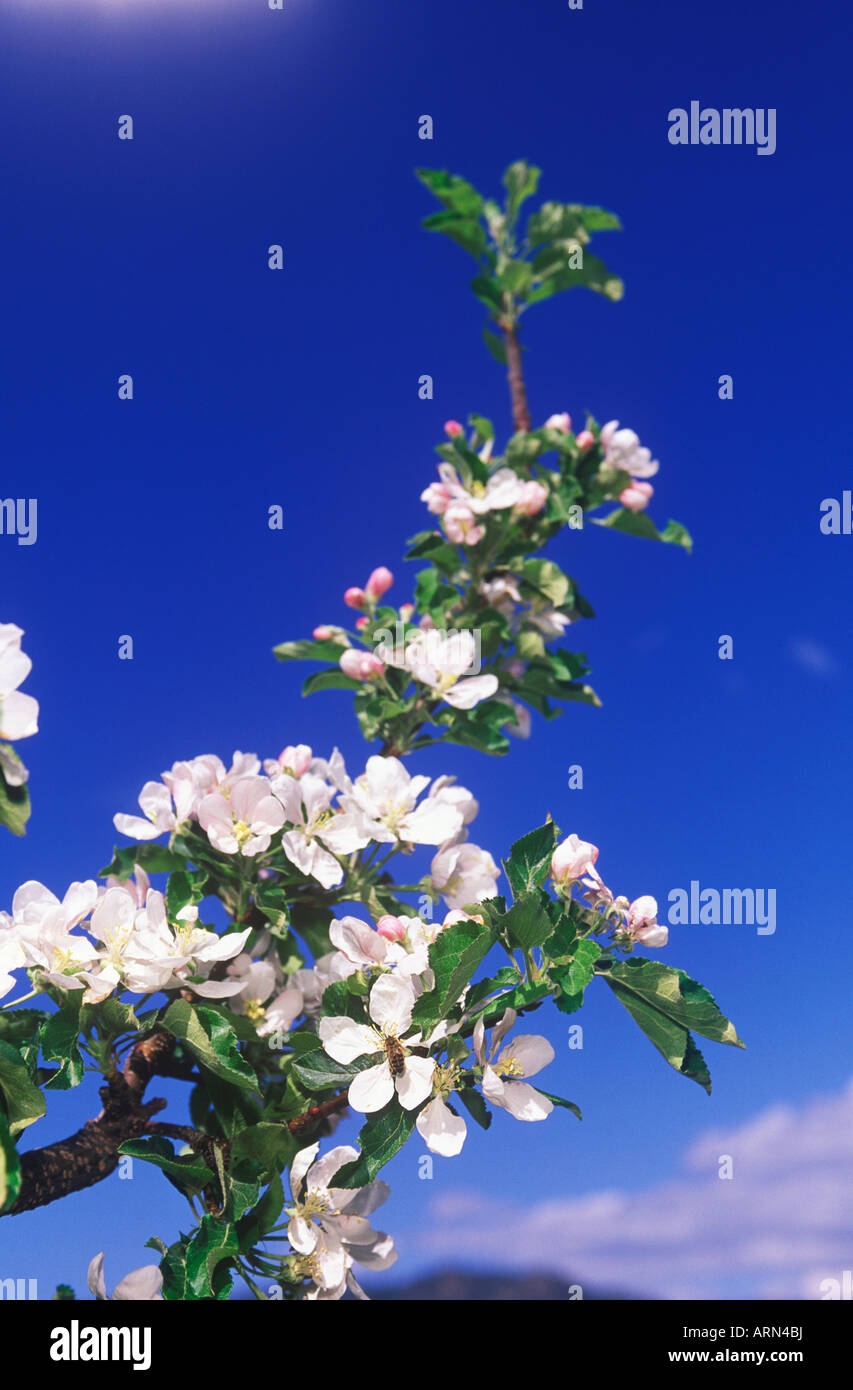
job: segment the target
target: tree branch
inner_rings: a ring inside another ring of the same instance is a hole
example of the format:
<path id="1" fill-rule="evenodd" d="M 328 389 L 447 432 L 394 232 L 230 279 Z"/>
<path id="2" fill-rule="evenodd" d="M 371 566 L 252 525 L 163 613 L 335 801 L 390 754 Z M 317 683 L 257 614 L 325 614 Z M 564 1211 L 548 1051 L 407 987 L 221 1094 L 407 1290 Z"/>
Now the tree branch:
<path id="1" fill-rule="evenodd" d="M 506 351 L 509 383 L 511 396 L 514 428 L 516 432 L 529 432 L 531 428 L 531 418 L 528 405 L 521 358 L 521 349 L 515 327 L 506 321 L 502 321 L 502 325 Z"/>

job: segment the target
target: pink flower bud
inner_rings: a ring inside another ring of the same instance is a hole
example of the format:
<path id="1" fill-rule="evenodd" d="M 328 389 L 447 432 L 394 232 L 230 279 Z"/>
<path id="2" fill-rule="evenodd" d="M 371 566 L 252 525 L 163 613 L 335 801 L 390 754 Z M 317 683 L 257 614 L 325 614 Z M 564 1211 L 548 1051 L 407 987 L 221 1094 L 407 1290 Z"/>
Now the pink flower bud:
<path id="1" fill-rule="evenodd" d="M 583 451 L 592 446 L 595 442 L 594 436 L 589 430 L 585 429 L 576 436 L 576 442 L 579 449 Z"/>
<path id="2" fill-rule="evenodd" d="M 301 778 L 308 770 L 312 760 L 312 749 L 306 745 L 288 745 L 282 750 L 278 760 L 282 769 L 290 772 L 295 778 Z"/>
<path id="3" fill-rule="evenodd" d="M 528 481 L 523 484 L 517 508 L 523 515 L 530 516 L 535 515 L 543 509 L 548 499 L 548 489 L 541 483 L 537 481 Z"/>
<path id="4" fill-rule="evenodd" d="M 364 607 L 365 603 L 365 594 L 363 590 L 357 587 L 349 587 L 344 594 L 344 603 L 351 608 L 360 609 Z"/>
<path id="5" fill-rule="evenodd" d="M 569 433 L 571 426 L 571 418 L 568 413 L 564 413 L 560 414 L 555 414 L 549 417 L 545 423 L 545 427 L 559 430 L 565 433 Z"/>
<path id="6" fill-rule="evenodd" d="M 330 639 L 333 634 L 332 628 L 326 625 L 320 625 L 313 630 L 313 638 L 318 641 L 322 641 Z"/>
<path id="7" fill-rule="evenodd" d="M 657 901 L 651 895 L 643 895 L 630 904 L 627 910 L 627 928 L 636 941 L 653 948 L 665 946 L 668 940 L 668 928 L 655 920 L 658 909 Z"/>
<path id="8" fill-rule="evenodd" d="M 645 510 L 654 490 L 650 484 L 641 481 L 633 480 L 631 484 L 620 493 L 619 500 L 624 508 L 635 512 Z"/>
<path id="9" fill-rule="evenodd" d="M 356 630 L 362 631 L 367 627 L 369 620 L 367 616 L 364 615 L 356 619 L 355 626 Z"/>
<path id="10" fill-rule="evenodd" d="M 445 433 L 451 438 L 459 436 L 463 433 L 463 426 L 458 422 L 454 420 L 448 420 L 444 426 Z"/>
<path id="11" fill-rule="evenodd" d="M 342 654 L 339 664 L 343 673 L 354 680 L 365 681 L 376 675 L 381 674 L 385 669 L 382 661 L 372 653 L 351 648 Z"/>
<path id="12" fill-rule="evenodd" d="M 551 876 L 556 883 L 566 887 L 579 880 L 585 873 L 597 874 L 593 867 L 598 857 L 599 851 L 597 847 L 588 842 L 581 841 L 576 834 L 571 834 L 555 849 L 551 862 Z"/>
<path id="13" fill-rule="evenodd" d="M 410 603 L 401 605 L 399 611 L 400 617 L 403 622 L 408 622 L 412 617 L 415 611 L 414 605 Z"/>
<path id="14" fill-rule="evenodd" d="M 373 570 L 366 584 L 366 594 L 371 599 L 376 600 L 382 597 L 393 584 L 394 578 L 390 570 L 384 567 L 380 567 Z"/>
<path id="15" fill-rule="evenodd" d="M 377 924 L 377 932 L 387 940 L 392 941 L 400 941 L 406 936 L 406 928 L 400 918 L 387 914 L 380 918 Z"/>

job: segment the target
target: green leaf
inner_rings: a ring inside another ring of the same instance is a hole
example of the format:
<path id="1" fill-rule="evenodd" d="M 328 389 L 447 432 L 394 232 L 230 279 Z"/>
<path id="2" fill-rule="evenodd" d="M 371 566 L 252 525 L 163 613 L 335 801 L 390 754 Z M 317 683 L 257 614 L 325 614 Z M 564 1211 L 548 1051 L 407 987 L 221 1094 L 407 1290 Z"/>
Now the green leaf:
<path id="1" fill-rule="evenodd" d="M 635 512 L 629 509 L 620 508 L 603 518 L 591 518 L 596 524 L 637 537 L 678 545 L 689 553 L 692 553 L 692 539 L 688 531 L 680 523 L 670 520 L 663 532 L 659 532 L 653 521 L 646 512 Z"/>
<path id="2" fill-rule="evenodd" d="M 278 660 L 284 662 L 298 660 L 313 660 L 337 662 L 345 649 L 344 645 L 332 639 L 322 641 L 302 640 L 282 643 L 273 648 L 273 653 Z"/>
<path id="3" fill-rule="evenodd" d="M 41 1051 L 46 1060 L 59 1063 L 59 1068 L 44 1084 L 46 1088 L 64 1090 L 74 1088 L 82 1082 L 84 1074 L 84 1066 L 78 1043 L 82 997 L 83 990 L 69 996 L 68 1000 L 58 1011 L 47 1018 L 41 1029 L 40 1040 Z"/>
<path id="4" fill-rule="evenodd" d="M 236 1034 L 231 1024 L 220 1014 L 211 1008 L 192 1005 L 181 999 L 170 1004 L 161 1025 L 187 1046 L 200 1063 L 216 1076 L 238 1087 L 258 1091 L 258 1081 L 254 1071 L 239 1052 Z"/>
<path id="5" fill-rule="evenodd" d="M 119 1153 L 150 1163 L 162 1170 L 176 1188 L 184 1195 L 195 1195 L 215 1181 L 215 1175 L 202 1159 L 194 1155 L 177 1156 L 171 1141 L 161 1136 L 155 1136 L 148 1139 L 131 1139 L 123 1142 L 119 1147 Z"/>
<path id="6" fill-rule="evenodd" d="M 458 213 L 471 217 L 479 216 L 483 206 L 483 198 L 472 185 L 463 178 L 450 174 L 444 170 L 418 168 L 415 172 L 420 181 L 447 207 Z"/>
<path id="7" fill-rule="evenodd" d="M 226 1299 L 231 1291 L 232 1281 L 228 1271 L 239 1251 L 239 1241 L 235 1225 L 230 1222 L 222 1222 L 210 1215 L 205 1215 L 187 1247 L 186 1254 L 186 1300 Z"/>
<path id="8" fill-rule="evenodd" d="M 506 170 L 503 177 L 503 182 L 507 192 L 507 209 L 510 226 L 514 224 L 519 210 L 524 201 L 536 192 L 541 173 L 540 169 L 521 160 L 513 163 Z"/>
<path id="9" fill-rule="evenodd" d="M 0 1111 L 0 1214 L 8 1206 L 12 1205 L 17 1198 L 21 1185 L 21 1174 L 20 1157 L 11 1136 L 10 1130 L 2 1111 Z"/>
<path id="10" fill-rule="evenodd" d="M 553 933 L 553 924 L 547 912 L 547 906 L 552 900 L 542 888 L 517 894 L 513 905 L 506 914 L 500 924 L 507 933 L 512 944 L 525 951 L 533 947 L 544 944 Z"/>
<path id="11" fill-rule="evenodd" d="M 237 1228 L 240 1250 L 246 1253 L 259 1243 L 265 1235 L 273 1230 L 283 1209 L 285 1197 L 283 1183 L 277 1174 L 270 1183 L 260 1202 L 237 1223 Z"/>
<path id="12" fill-rule="evenodd" d="M 115 848 L 113 860 L 98 872 L 100 878 L 112 876 L 124 881 L 132 875 L 137 864 L 148 873 L 168 873 L 186 868 L 185 858 L 163 846 L 148 842 Z"/>
<path id="13" fill-rule="evenodd" d="M 486 234 L 481 222 L 452 210 L 446 210 L 430 215 L 422 221 L 424 229 L 438 231 L 446 235 L 479 261 L 486 249 Z"/>
<path id="14" fill-rule="evenodd" d="M 568 1109 L 580 1120 L 582 1120 L 582 1113 L 579 1107 L 574 1103 L 547 1092 L 537 1087 L 532 1088 L 537 1090 L 539 1094 L 550 1100 L 555 1107 Z"/>
<path id="15" fill-rule="evenodd" d="M 6 780 L 1 766 L 0 768 L 0 826 L 6 826 L 14 836 L 24 836 L 26 824 L 31 814 L 30 800 L 26 783 L 19 786 L 11 786 Z M 2 744 L 5 755 L 12 757 L 17 764 L 21 761 L 14 749 L 6 744 Z"/>
<path id="16" fill-rule="evenodd" d="M 291 1162 L 298 1148 L 297 1142 L 286 1125 L 269 1122 L 261 1122 L 240 1132 L 232 1144 L 231 1155 L 232 1161 L 247 1159 L 257 1163 L 264 1174 L 271 1177 L 279 1173 Z"/>
<path id="17" fill-rule="evenodd" d="M 561 992 L 555 999 L 558 1009 L 567 1014 L 573 1013 L 582 1006 L 585 990 L 593 977 L 595 964 L 602 955 L 601 946 L 596 941 L 588 939 L 579 939 L 573 948 L 573 953 L 568 963 L 549 970 L 549 975 L 560 987 Z"/>
<path id="18" fill-rule="evenodd" d="M 545 825 L 525 835 L 511 846 L 509 857 L 503 863 L 514 897 L 543 885 L 549 873 L 551 860 L 557 843 L 558 827 L 549 820 Z"/>
<path id="19" fill-rule="evenodd" d="M 413 1012 L 413 1020 L 425 1033 L 452 1011 L 465 987 L 496 940 L 495 927 L 467 919 L 456 923 L 442 931 L 428 950 L 429 964 L 435 976 L 435 987 L 419 997 Z"/>
<path id="20" fill-rule="evenodd" d="M 614 961 L 604 976 L 611 985 L 615 984 L 649 1004 L 675 1022 L 715 1042 L 744 1048 L 733 1024 L 722 1013 L 708 990 L 681 970 L 658 961 L 634 956 L 624 961 Z"/>
<path id="21" fill-rule="evenodd" d="M 34 1008 L 17 1008 L 10 1011 L 0 1013 L 0 1040 L 13 1044 L 25 1043 L 34 1040 L 42 1024 L 48 1016 L 44 1011 Z"/>
<path id="22" fill-rule="evenodd" d="M 302 695 L 306 696 L 314 692 L 330 689 L 341 689 L 357 691 L 363 688 L 362 683 L 346 676 L 340 668 L 331 668 L 309 675 L 302 685 Z"/>
<path id="23" fill-rule="evenodd" d="M 488 1129 L 492 1121 L 492 1113 L 488 1108 L 481 1093 L 473 1087 L 464 1087 L 454 1094 L 463 1105 L 478 1125 L 484 1129 Z"/>
<path id="24" fill-rule="evenodd" d="M 385 1108 L 370 1116 L 358 1136 L 358 1144 L 361 1151 L 359 1159 L 345 1165 L 334 1175 L 334 1187 L 350 1189 L 364 1186 L 373 1180 L 382 1167 L 400 1150 L 414 1130 L 417 1112 L 404 1110 L 395 1097 Z"/>
<path id="25" fill-rule="evenodd" d="M 31 1080 L 28 1067 L 17 1049 L 7 1042 L 0 1042 L 0 1092 L 4 1101 L 9 1130 L 12 1137 L 44 1115 L 46 1110 L 46 1103 L 42 1092 Z"/>
<path id="26" fill-rule="evenodd" d="M 322 1092 L 330 1090 L 341 1090 L 349 1086 L 354 1077 L 375 1064 L 375 1058 L 371 1056 L 361 1057 L 348 1064 L 340 1063 L 334 1060 L 321 1050 L 304 1054 L 292 1064 L 291 1073 L 308 1092 Z"/>
<path id="27" fill-rule="evenodd" d="M 306 944 L 315 960 L 330 950 L 329 928 L 334 914 L 327 908 L 311 904 L 294 904 L 291 909 L 290 920 L 292 929 Z"/>
<path id="28" fill-rule="evenodd" d="M 504 340 L 494 333 L 488 327 L 484 327 L 482 337 L 489 351 L 495 360 L 502 365 L 507 365 L 507 357 L 505 344 Z"/>

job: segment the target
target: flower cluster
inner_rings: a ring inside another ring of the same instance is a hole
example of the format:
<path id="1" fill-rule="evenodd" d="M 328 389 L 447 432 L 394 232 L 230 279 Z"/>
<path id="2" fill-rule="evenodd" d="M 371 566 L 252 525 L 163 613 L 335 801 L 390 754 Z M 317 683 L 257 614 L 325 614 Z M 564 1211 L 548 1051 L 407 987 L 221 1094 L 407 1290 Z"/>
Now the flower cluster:
<path id="1" fill-rule="evenodd" d="M 617 943 L 624 938 L 629 943 L 638 943 L 654 948 L 666 946 L 668 939 L 668 927 L 657 922 L 658 902 L 650 895 L 640 896 L 632 902 L 623 896 L 615 896 L 603 882 L 595 866 L 600 852 L 597 847 L 580 839 L 576 834 L 570 834 L 556 849 L 552 857 L 550 869 L 552 879 L 558 890 L 568 896 L 577 883 L 583 884 L 582 898 L 602 917 L 601 930 L 612 929 Z"/>
<path id="2" fill-rule="evenodd" d="M 39 703 L 33 697 L 18 690 L 32 669 L 32 661 L 21 649 L 22 629 L 13 623 L 0 623 L 0 740 L 14 741 L 31 736 L 38 732 Z M 0 774 L 11 788 L 23 786 L 27 779 L 27 770 L 8 748 L 0 744 Z"/>

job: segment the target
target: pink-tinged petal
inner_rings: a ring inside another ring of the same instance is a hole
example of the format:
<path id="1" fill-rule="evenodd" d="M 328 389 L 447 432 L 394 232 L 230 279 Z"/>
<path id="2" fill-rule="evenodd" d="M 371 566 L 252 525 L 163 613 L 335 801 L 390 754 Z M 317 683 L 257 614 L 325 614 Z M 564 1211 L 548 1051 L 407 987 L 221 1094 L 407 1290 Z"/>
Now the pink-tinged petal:
<path id="1" fill-rule="evenodd" d="M 400 838 L 413 843 L 436 845 L 442 844 L 456 835 L 463 825 L 462 812 L 450 804 L 427 799 L 405 817 L 400 826 Z"/>
<path id="2" fill-rule="evenodd" d="M 346 1017 L 327 1017 L 320 1020 L 318 1030 L 319 1036 L 328 1055 L 340 1063 L 347 1064 L 362 1056 L 373 1054 L 380 1050 L 379 1044 L 372 1030 L 366 1026 L 358 1024 Z"/>
<path id="3" fill-rule="evenodd" d="M 371 990 L 369 1002 L 369 1015 L 379 1027 L 391 1026 L 399 1036 L 410 1026 L 415 997 L 411 984 L 406 980 L 390 974 L 386 974 L 377 980 Z"/>
<path id="4" fill-rule="evenodd" d="M 352 916 L 348 916 L 332 922 L 329 931 L 330 940 L 349 960 L 358 965 L 375 965 L 384 961 L 387 953 L 387 942 L 381 935 L 367 924 Z"/>
<path id="5" fill-rule="evenodd" d="M 514 1038 L 501 1053 L 497 1063 L 498 1068 L 510 1058 L 520 1066 L 520 1075 L 527 1077 L 534 1075 L 554 1060 L 555 1053 L 553 1048 L 546 1038 L 538 1035 L 521 1035 Z"/>
<path id="6" fill-rule="evenodd" d="M 530 1122 L 544 1120 L 553 1110 L 553 1103 L 525 1082 L 507 1081 L 504 1085 L 504 1107 L 517 1119 Z"/>
<path id="7" fill-rule="evenodd" d="M 307 1187 L 309 1191 L 314 1188 L 329 1188 L 336 1172 L 347 1163 L 354 1161 L 359 1157 L 358 1151 L 351 1145 L 339 1145 L 328 1151 L 312 1166 L 308 1175 Z"/>
<path id="8" fill-rule="evenodd" d="M 505 1104 L 504 1094 L 505 1084 L 501 1078 L 497 1076 L 492 1067 L 488 1065 L 484 1067 L 482 1081 L 482 1088 L 484 1096 L 494 1104 L 503 1108 Z"/>
<path id="9" fill-rule="evenodd" d="M 298 1151 L 291 1166 L 290 1178 L 291 1188 L 294 1197 L 298 1197 L 301 1185 L 308 1171 L 312 1165 L 319 1150 L 319 1141 Z"/>
<path id="10" fill-rule="evenodd" d="M 396 1089 L 401 1106 L 407 1110 L 415 1109 L 431 1094 L 433 1078 L 436 1063 L 434 1059 L 414 1056 L 409 1056 L 406 1060 L 404 1073 L 396 1078 Z"/>
<path id="11" fill-rule="evenodd" d="M 394 1093 L 394 1084 L 387 1060 L 359 1074 L 350 1084 L 348 1095 L 348 1102 L 351 1108 L 363 1113 L 373 1113 L 384 1108 L 392 1098 Z"/>
<path id="12" fill-rule="evenodd" d="M 129 838 L 144 841 L 151 840 L 158 837 L 164 833 L 167 827 L 159 827 L 139 817 L 119 813 L 114 816 L 113 821 L 115 828 L 122 834 Z"/>
<path id="13" fill-rule="evenodd" d="M 103 1269 L 104 1261 L 104 1252 L 101 1252 L 92 1259 L 89 1265 L 87 1275 L 87 1283 L 89 1290 L 97 1300 L 108 1300 Z"/>
<path id="14" fill-rule="evenodd" d="M 113 1291 L 112 1297 L 113 1301 L 150 1301 L 160 1298 L 163 1280 L 159 1268 L 154 1265 L 148 1265 L 133 1271 L 123 1278 Z"/>
<path id="15" fill-rule="evenodd" d="M 34 735 L 38 732 L 38 722 L 39 704 L 33 697 L 15 691 L 0 699 L 0 737 L 13 741 Z"/>
<path id="16" fill-rule="evenodd" d="M 449 689 L 442 694 L 445 702 L 458 709 L 470 709 L 483 700 L 489 698 L 497 691 L 499 683 L 497 677 L 493 675 L 483 675 L 469 678 L 458 681 Z"/>
<path id="17" fill-rule="evenodd" d="M 467 1134 L 467 1127 L 464 1119 L 453 1114 L 441 1097 L 437 1096 L 418 1114 L 416 1127 L 430 1150 L 444 1156 L 454 1156 L 461 1151 Z"/>
<path id="18" fill-rule="evenodd" d="M 182 982 L 183 987 L 192 991 L 201 997 L 210 998 L 224 998 L 231 997 L 240 992 L 242 986 L 240 981 L 217 981 L 211 980 L 195 982 L 187 980 Z"/>
<path id="19" fill-rule="evenodd" d="M 310 1255 L 316 1247 L 318 1235 L 316 1226 L 301 1216 L 296 1216 L 289 1222 L 287 1231 L 288 1239 L 293 1249 L 304 1255 Z"/>

